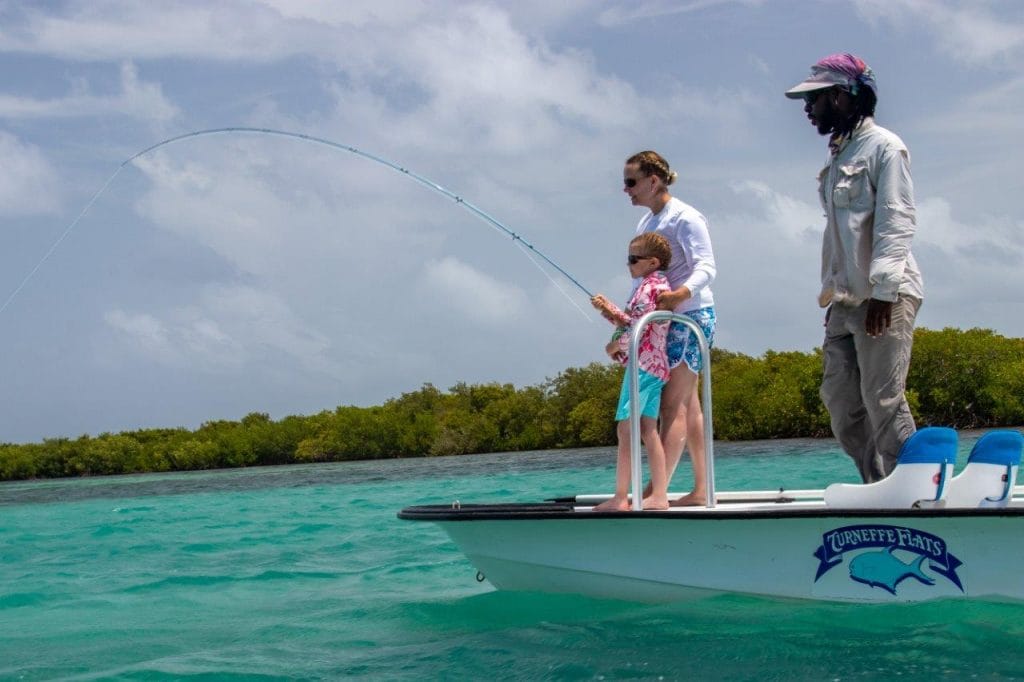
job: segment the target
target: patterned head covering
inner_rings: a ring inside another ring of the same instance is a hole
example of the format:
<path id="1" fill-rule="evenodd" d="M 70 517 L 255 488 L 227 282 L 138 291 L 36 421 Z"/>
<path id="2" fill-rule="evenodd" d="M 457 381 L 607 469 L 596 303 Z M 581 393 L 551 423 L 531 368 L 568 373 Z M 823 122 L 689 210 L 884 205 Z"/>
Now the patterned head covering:
<path id="1" fill-rule="evenodd" d="M 812 66 L 810 76 L 800 83 L 785 92 L 786 96 L 793 99 L 802 98 L 807 92 L 838 86 L 847 90 L 856 97 L 861 86 L 869 88 L 877 95 L 877 87 L 873 71 L 861 58 L 848 53 L 841 53 L 825 57 Z"/>

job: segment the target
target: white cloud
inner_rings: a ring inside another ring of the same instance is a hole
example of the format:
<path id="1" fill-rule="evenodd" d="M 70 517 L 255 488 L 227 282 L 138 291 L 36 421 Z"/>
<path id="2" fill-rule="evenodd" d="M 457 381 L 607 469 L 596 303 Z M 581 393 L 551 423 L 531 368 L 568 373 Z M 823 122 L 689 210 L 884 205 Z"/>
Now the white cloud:
<path id="1" fill-rule="evenodd" d="M 425 0 L 378 0 L 374 2 L 338 2 L 334 0 L 260 0 L 254 4 L 267 6 L 287 19 L 304 19 L 337 27 L 344 26 L 364 27 L 377 24 L 407 23 L 420 20 L 431 11 L 432 3 Z"/>
<path id="2" fill-rule="evenodd" d="M 761 204 L 761 209 L 765 217 L 769 221 L 771 240 L 777 240 L 780 235 L 785 238 L 801 241 L 806 240 L 809 233 L 820 234 L 824 219 L 821 207 L 775 191 L 770 185 L 761 181 L 747 180 L 733 183 L 731 187 L 737 196 L 754 196 Z"/>
<path id="3" fill-rule="evenodd" d="M 945 198 L 929 197 L 918 201 L 917 232 L 914 249 L 922 270 L 925 286 L 925 301 L 918 324 L 931 327 L 986 328 L 1013 336 L 1021 336 L 1020 272 L 1024 272 L 1024 251 L 1019 237 L 1024 231 L 1024 222 L 1020 218 L 971 212 L 968 217 L 957 217 L 954 205 Z"/>
<path id="4" fill-rule="evenodd" d="M 144 313 L 129 313 L 119 309 L 107 311 L 103 318 L 109 326 L 122 335 L 140 352 L 158 362 L 179 365 L 184 364 L 184 359 L 172 340 L 170 331 L 164 323 L 152 315 Z"/>
<path id="5" fill-rule="evenodd" d="M 979 139 L 994 140 L 1002 147 L 1006 139 L 1019 136 L 1021 127 L 1020 116 L 1020 104 L 1024 99 L 1024 78 L 1017 77 L 1001 81 L 973 92 L 961 93 L 943 109 L 926 113 L 917 125 L 919 130 L 951 136 L 969 136 L 968 142 L 976 145 Z"/>
<path id="6" fill-rule="evenodd" d="M 136 203 L 139 213 L 163 228 L 208 247 L 227 260 L 242 273 L 265 274 L 280 263 L 287 227 L 291 222 L 293 206 L 281 199 L 278 188 L 268 185 L 263 160 L 243 150 L 233 157 L 218 147 L 219 155 L 199 143 L 196 157 L 180 164 L 160 152 L 137 159 L 134 164 L 153 182 L 153 187 Z"/>
<path id="7" fill-rule="evenodd" d="M 915 239 L 930 244 L 953 257 L 963 261 L 962 268 L 976 272 L 998 270 L 1015 270 L 1024 266 L 1024 248 L 1019 237 L 1024 233 L 1024 220 L 986 215 L 972 215 L 970 223 L 961 222 L 954 217 L 951 202 L 945 198 L 931 197 L 917 202 L 919 232 Z"/>
<path id="8" fill-rule="evenodd" d="M 923 26 L 927 28 L 941 47 L 967 64 L 1008 64 L 1010 59 L 1024 51 L 1024 24 L 1018 11 L 1015 21 L 1012 13 L 1002 12 L 997 16 L 994 11 L 1001 3 L 991 1 L 975 2 L 950 2 L 946 0 L 857 0 L 856 7 L 861 15 L 870 22 L 887 21 L 902 29 L 907 30 Z M 1011 0 L 1002 7 L 1020 7 L 1015 0 Z"/>
<path id="9" fill-rule="evenodd" d="M 40 149 L 35 145 L 24 142 L 14 135 L 0 130 L 0 158 L 3 162 L 0 166 L 0 216 L 18 216 L 36 214 L 52 214 L 57 210 L 60 196 L 57 173 Z"/>
<path id="10" fill-rule="evenodd" d="M 172 120 L 179 114 L 178 108 L 164 96 L 160 85 L 139 80 L 137 68 L 131 63 L 123 63 L 120 72 L 120 92 L 113 95 L 90 94 L 88 84 L 82 83 L 76 86 L 72 93 L 64 97 L 46 100 L 12 95 L 0 95 L 0 117 L 12 119 L 26 119 L 67 118 L 89 116 L 128 116 L 148 121 L 165 122 Z"/>
<path id="11" fill-rule="evenodd" d="M 529 307 L 527 297 L 521 289 L 502 282 L 452 257 L 447 257 L 437 261 L 427 262 L 424 271 L 424 284 L 428 289 L 428 298 L 432 298 L 444 316 L 466 317 L 488 326 L 507 327 L 521 322 Z"/>
<path id="12" fill-rule="evenodd" d="M 762 57 L 752 54 L 747 57 L 748 63 L 763 77 L 767 79 L 772 76 L 772 68 Z"/>
<path id="13" fill-rule="evenodd" d="M 452 217 L 471 222 L 452 201 L 433 197 L 430 192 L 389 169 L 351 154 L 306 141 L 261 135 L 236 134 L 192 138 L 138 158 L 135 163 L 151 184 L 135 205 L 138 214 L 161 229 L 207 248 L 225 261 L 240 278 L 253 277 L 285 296 L 316 297 L 326 282 L 337 291 L 364 281 L 377 266 L 378 256 L 387 260 L 389 270 L 407 274 L 414 263 L 440 249 L 444 238 L 436 228 L 451 223 Z"/>
<path id="14" fill-rule="evenodd" d="M 339 366 L 327 356 L 332 346 L 330 340 L 323 334 L 297 319 L 290 305 L 276 294 L 241 285 L 233 285 L 221 287 L 210 287 L 201 299 L 202 308 L 228 329 L 233 339 L 232 343 L 252 351 L 262 346 L 268 347 L 293 358 L 310 371 L 325 371 L 335 375 L 341 372 Z"/>
<path id="15" fill-rule="evenodd" d="M 681 2 L 670 0 L 647 0 L 643 2 L 621 3 L 601 12 L 598 21 L 603 26 L 613 26 L 628 22 L 645 19 L 654 19 L 700 11 L 724 5 L 738 4 L 747 6 L 760 4 L 765 0 L 690 0 L 686 2 Z"/>
<path id="16" fill-rule="evenodd" d="M 463 136 L 469 135 L 496 152 L 511 154 L 558 144 L 566 132 L 629 127 L 637 93 L 620 79 L 599 75 L 589 54 L 571 50 L 557 51 L 516 31 L 505 12 L 492 8 L 469 7 L 439 20 L 412 29 L 401 44 L 389 46 L 377 55 L 377 63 L 391 64 L 395 74 L 423 94 L 423 102 L 406 121 L 416 133 L 425 133 L 416 124 L 416 118 Z M 449 138 L 436 134 L 419 136 L 446 145 Z"/>
<path id="17" fill-rule="evenodd" d="M 113 1 L 104 3 L 71 2 L 55 13 L 42 8 L 25 9 L 20 24 L 11 20 L 0 31 L 0 50 L 52 55 L 66 59 L 96 60 L 149 59 L 173 56 L 186 56 L 227 59 L 267 60 L 304 51 L 309 44 L 295 39 L 294 47 L 288 47 L 289 38 L 296 39 L 296 35 L 279 30 L 278 15 L 265 7 L 249 2 L 151 4 Z"/>
<path id="18" fill-rule="evenodd" d="M 745 180 L 732 183 L 731 206 L 719 208 L 714 215 L 711 231 L 719 274 L 713 286 L 720 322 L 716 344 L 720 347 L 756 355 L 768 348 L 778 350 L 793 349 L 804 350 L 820 344 L 820 316 L 815 299 L 819 286 L 821 233 L 824 221 L 820 207 L 788 196 L 762 180 Z"/>
<path id="19" fill-rule="evenodd" d="M 139 354 L 158 364 L 176 368 L 218 373 L 243 367 L 252 359 L 252 354 L 222 329 L 220 322 L 210 317 L 211 312 L 191 307 L 170 310 L 161 317 L 151 313 L 125 311 L 121 309 L 114 309 L 103 315 L 107 325 L 118 334 L 124 344 L 132 351 Z"/>
<path id="20" fill-rule="evenodd" d="M 591 52 L 570 47 L 551 48 L 540 34 L 525 35 L 517 25 L 567 21 L 586 4 L 572 2 L 556 10 L 539 1 L 513 12 L 500 7 L 439 2 L 369 4 L 232 0 L 214 5 L 184 3 L 168 6 L 118 2 L 72 3 L 56 13 L 25 9 L 19 22 L 0 30 L 0 51 L 23 51 L 71 59 L 148 61 L 167 57 L 259 63 L 276 62 L 306 54 L 324 65 L 323 88 L 337 97 L 338 130 L 352 131 L 351 121 L 376 122 L 391 145 L 428 146 L 426 152 L 450 151 L 453 139 L 504 155 L 521 155 L 528 149 L 581 148 L 600 138 L 603 145 L 615 144 L 616 137 L 635 136 L 635 111 L 648 111 L 652 132 L 662 126 L 674 130 L 680 119 L 701 122 L 730 142 L 737 137 L 732 131 L 743 130 L 750 97 L 732 92 L 706 92 L 666 80 L 663 85 L 673 94 L 667 103 L 652 100 L 619 78 L 599 73 Z M 104 97 L 84 92 L 53 100 L 10 97 L 0 99 L 0 111 L 10 116 L 68 116 L 116 111 L 166 121 L 179 112 L 163 98 L 159 87 L 125 76 L 122 96 Z M 274 112 L 262 110 L 259 119 Z"/>
<path id="21" fill-rule="evenodd" d="M 323 85 L 338 94 L 340 107 L 367 109 L 376 98 L 396 124 L 388 129 L 442 142 L 446 132 L 477 135 L 494 150 L 513 153 L 525 146 L 551 146 L 567 128 L 605 134 L 609 129 L 630 130 L 635 110 L 646 110 L 668 122 L 683 116 L 713 124 L 720 115 L 730 116 L 720 127 L 732 127 L 739 104 L 729 92 L 709 97 L 689 87 L 673 99 L 671 107 L 644 103 L 645 98 L 620 79 L 599 74 L 590 53 L 572 48 L 551 49 L 538 34 L 528 38 L 514 25 L 512 13 L 502 8 L 439 2 L 386 4 L 250 2 L 235 0 L 214 5 L 182 3 L 169 6 L 117 2 L 68 4 L 61 14 L 26 9 L 20 21 L 0 30 L 0 51 L 43 54 L 65 59 L 116 60 L 150 60 L 170 57 L 264 63 L 305 55 L 338 68 L 345 76 Z M 71 115 L 121 110 L 164 121 L 178 112 L 162 98 L 159 88 L 126 76 L 121 97 L 103 97 L 80 92 L 54 101 L 12 97 L 0 100 L 0 110 L 10 116 Z M 538 2 L 515 14 L 515 22 L 560 22 L 580 10 L 577 2 L 555 11 Z"/>
<path id="22" fill-rule="evenodd" d="M 197 302 L 161 312 L 130 312 L 119 309 L 108 311 L 104 316 L 107 325 L 117 332 L 127 347 L 162 365 L 217 373 L 245 368 L 249 371 L 260 371 L 269 354 L 277 354 L 308 372 L 339 376 L 344 375 L 341 366 L 330 357 L 331 343 L 324 335 L 298 320 L 287 303 L 276 294 L 241 285 L 212 285 L 205 288 Z"/>
<path id="23" fill-rule="evenodd" d="M 336 2 L 329 0 L 222 0 L 216 3 L 180 1 L 172 4 L 139 3 L 128 0 L 108 0 L 102 3 L 74 0 L 57 9 L 26 6 L 10 13 L 0 31 L 0 51 L 46 54 L 67 59 L 95 60 L 146 59 L 180 57 L 267 62 L 302 54 L 324 58 L 333 54 L 343 61 L 354 60 L 371 67 L 373 62 L 358 56 L 375 47 L 397 47 L 407 33 L 422 25 L 445 22 L 445 18 L 464 9 L 467 4 L 442 0 L 395 0 L 367 2 Z M 571 23 L 580 11 L 590 8 L 587 0 L 565 0 L 554 4 L 545 0 L 520 0 L 515 7 L 516 23 L 536 31 Z"/>

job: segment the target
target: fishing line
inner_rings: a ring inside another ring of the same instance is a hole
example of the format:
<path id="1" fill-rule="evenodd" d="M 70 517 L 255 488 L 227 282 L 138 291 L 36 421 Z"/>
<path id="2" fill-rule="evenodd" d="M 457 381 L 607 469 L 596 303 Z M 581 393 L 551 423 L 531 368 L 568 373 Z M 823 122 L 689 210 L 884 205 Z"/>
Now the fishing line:
<path id="1" fill-rule="evenodd" d="M 254 133 L 281 136 L 307 141 L 346 151 L 390 168 L 407 176 L 424 186 L 449 198 L 511 239 L 585 317 L 590 318 L 584 311 L 555 280 L 534 256 L 538 256 L 572 283 L 590 298 L 594 295 L 563 268 L 532 244 L 489 214 L 452 191 L 417 173 L 384 158 L 347 145 L 314 136 L 268 128 L 246 127 L 225 127 L 190 132 L 163 140 L 146 148 L 123 161 L 101 188 L 92 197 L 80 213 L 64 231 L 34 267 L 0 307 L 1 314 L 65 239 L 123 168 L 137 159 L 161 147 L 191 138 L 222 133 Z"/>
<path id="2" fill-rule="evenodd" d="M 589 321 L 593 321 L 591 317 L 587 315 L 583 308 L 579 306 L 576 302 L 562 286 L 536 259 L 522 243 L 515 243 L 524 254 L 563 296 Z M 586 289 L 582 289 L 585 293 L 589 293 Z"/>
<path id="3" fill-rule="evenodd" d="M 106 189 L 120 172 L 124 165 L 123 163 L 107 180 L 98 192 L 94 194 L 79 214 L 68 226 L 28 274 L 9 296 L 0 308 L 0 313 L 2 313 L 63 241 L 82 218 L 97 199 Z"/>

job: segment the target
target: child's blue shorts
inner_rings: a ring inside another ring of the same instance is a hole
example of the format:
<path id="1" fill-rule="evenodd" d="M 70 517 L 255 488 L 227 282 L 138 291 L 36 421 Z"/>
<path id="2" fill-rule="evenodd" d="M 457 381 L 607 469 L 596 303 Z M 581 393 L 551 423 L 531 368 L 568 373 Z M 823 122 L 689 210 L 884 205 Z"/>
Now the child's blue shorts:
<path id="1" fill-rule="evenodd" d="M 641 408 L 641 416 L 657 419 L 659 413 L 661 392 L 665 382 L 641 369 L 639 373 L 639 397 Z M 616 421 L 621 421 L 630 418 L 630 408 L 629 401 L 630 395 L 628 374 L 624 374 L 616 416 Z"/>

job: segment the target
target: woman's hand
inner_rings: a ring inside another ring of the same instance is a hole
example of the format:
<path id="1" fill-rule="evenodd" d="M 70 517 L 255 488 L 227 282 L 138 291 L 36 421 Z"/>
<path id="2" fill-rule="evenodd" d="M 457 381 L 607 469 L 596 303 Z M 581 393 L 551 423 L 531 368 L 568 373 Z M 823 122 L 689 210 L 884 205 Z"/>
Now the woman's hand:
<path id="1" fill-rule="evenodd" d="M 685 285 L 676 290 L 668 292 L 664 292 L 659 295 L 657 308 L 660 310 L 672 311 L 682 303 L 691 297 L 691 292 Z"/>

